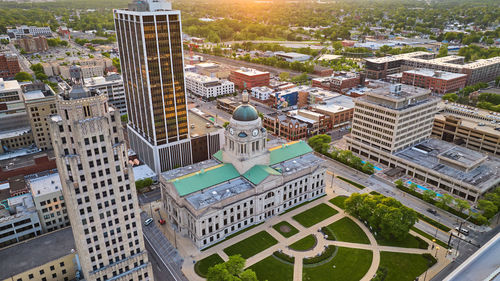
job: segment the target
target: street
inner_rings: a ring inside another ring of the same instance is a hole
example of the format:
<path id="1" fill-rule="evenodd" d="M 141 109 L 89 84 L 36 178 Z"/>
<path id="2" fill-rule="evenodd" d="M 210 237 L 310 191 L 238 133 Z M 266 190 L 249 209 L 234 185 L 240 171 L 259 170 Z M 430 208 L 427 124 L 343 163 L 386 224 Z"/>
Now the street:
<path id="1" fill-rule="evenodd" d="M 159 186 L 159 184 L 155 189 L 151 191 L 146 193 L 142 193 L 138 194 L 138 196 L 139 204 L 142 205 L 155 201 L 160 200 L 161 198 L 161 190 Z"/>
<path id="2" fill-rule="evenodd" d="M 145 240 L 146 248 L 152 260 L 155 276 L 155 280 L 178 281 L 187 281 L 187 279 L 182 272 L 181 268 L 183 260 L 178 252 L 157 226 L 155 222 L 143 227 L 143 232 Z M 145 221 L 149 216 L 146 212 L 141 212 L 141 221 Z"/>

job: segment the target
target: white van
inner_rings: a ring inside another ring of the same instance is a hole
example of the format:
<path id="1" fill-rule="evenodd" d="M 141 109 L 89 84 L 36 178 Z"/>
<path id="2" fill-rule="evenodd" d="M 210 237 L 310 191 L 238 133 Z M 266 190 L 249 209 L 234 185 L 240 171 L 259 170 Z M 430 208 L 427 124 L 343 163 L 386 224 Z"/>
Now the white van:
<path id="1" fill-rule="evenodd" d="M 465 228 L 462 227 L 459 231 L 459 227 L 454 228 L 458 231 L 457 232 L 461 233 L 465 235 L 469 235 L 469 230 Z"/>

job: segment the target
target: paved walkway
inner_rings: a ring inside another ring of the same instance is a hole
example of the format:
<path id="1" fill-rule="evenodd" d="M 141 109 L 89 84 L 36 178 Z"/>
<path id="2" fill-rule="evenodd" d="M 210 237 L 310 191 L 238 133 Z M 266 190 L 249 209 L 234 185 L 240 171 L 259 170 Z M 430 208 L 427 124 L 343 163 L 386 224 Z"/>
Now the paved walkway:
<path id="1" fill-rule="evenodd" d="M 336 206 L 327 201 L 337 195 L 349 195 L 349 192 L 342 189 L 335 189 L 335 194 L 330 186 L 331 184 L 331 177 L 326 176 L 327 195 L 315 201 L 280 216 L 275 216 L 265 221 L 265 223 L 210 248 L 204 251 L 195 253 L 185 258 L 183 268 L 183 272 L 189 280 L 196 281 L 203 281 L 204 279 L 198 276 L 194 271 L 194 263 L 202 259 L 215 253 L 219 254 L 224 260 L 228 260 L 228 256 L 222 250 L 237 242 L 247 238 L 259 232 L 264 230 L 278 240 L 277 244 L 247 259 L 246 266 L 250 266 L 273 254 L 273 252 L 280 250 L 289 255 L 295 257 L 294 272 L 294 276 L 293 281 L 302 281 L 302 274 L 303 258 L 315 256 L 324 251 L 324 247 L 328 245 L 369 250 L 373 252 L 372 264 L 361 281 L 368 281 L 372 279 L 376 272 L 380 263 L 380 252 L 383 251 L 420 254 L 429 253 L 437 255 L 438 259 L 438 263 L 431 268 L 427 273 L 428 281 L 451 261 L 445 257 L 447 253 L 446 249 L 431 248 L 433 242 L 410 230 L 411 234 L 420 237 L 429 243 L 429 249 L 422 249 L 404 248 L 388 246 L 380 246 L 370 231 L 364 224 L 350 216 Z M 352 219 L 362 229 L 369 240 L 371 244 L 363 244 L 326 240 L 319 231 L 321 227 L 326 226 L 346 216 Z M 322 203 L 324 203 L 340 212 L 308 228 L 304 227 L 292 218 L 293 216 Z M 303 252 L 295 251 L 288 248 L 289 245 L 311 234 L 316 237 L 317 243 L 313 249 Z M 300 232 L 287 239 L 271 227 L 282 221 L 286 221 L 295 227 Z M 337 184 L 335 178 L 333 184 Z M 370 190 L 363 190 L 364 193 Z"/>

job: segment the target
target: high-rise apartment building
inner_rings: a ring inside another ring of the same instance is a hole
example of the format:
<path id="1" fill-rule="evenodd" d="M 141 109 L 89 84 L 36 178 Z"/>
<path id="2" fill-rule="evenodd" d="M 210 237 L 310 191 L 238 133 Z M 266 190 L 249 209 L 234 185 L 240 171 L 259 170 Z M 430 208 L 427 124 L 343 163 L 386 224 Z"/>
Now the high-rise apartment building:
<path id="1" fill-rule="evenodd" d="M 181 19 L 180 11 L 172 10 L 171 4 L 162 0 L 134 0 L 127 10 L 114 10 L 115 27 L 120 54 L 129 121 L 128 126 L 128 138 L 131 147 L 143 161 L 157 173 L 193 163 L 193 144 L 190 139 L 184 77 Z M 220 148 L 220 136 L 212 138 L 207 138 L 206 146 L 216 146 L 214 153 Z"/>
<path id="2" fill-rule="evenodd" d="M 133 174 L 128 162 L 127 151 L 118 111 L 109 106 L 107 95 L 95 91 L 91 91 L 81 86 L 75 86 L 71 91 L 57 97 L 56 103 L 59 114 L 51 118 L 51 135 L 68 215 L 72 226 L 76 247 L 84 276 L 86 280 L 102 281 L 107 280 L 153 280 L 152 271 L 145 249 Z"/>

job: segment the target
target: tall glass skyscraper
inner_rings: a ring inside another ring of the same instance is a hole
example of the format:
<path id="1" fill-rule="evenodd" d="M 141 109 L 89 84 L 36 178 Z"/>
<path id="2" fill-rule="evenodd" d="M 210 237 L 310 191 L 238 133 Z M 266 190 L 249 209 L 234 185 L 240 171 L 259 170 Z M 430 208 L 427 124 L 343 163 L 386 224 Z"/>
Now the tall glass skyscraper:
<path id="1" fill-rule="evenodd" d="M 136 0 L 129 5 L 129 10 L 114 10 L 114 17 L 121 62 L 129 118 L 128 131 L 128 136 L 131 148 L 138 154 L 139 158 L 145 162 L 158 173 L 179 166 L 193 163 L 189 133 L 187 106 L 184 78 L 183 53 L 180 11 L 172 10 L 171 4 L 162 0 Z"/>

